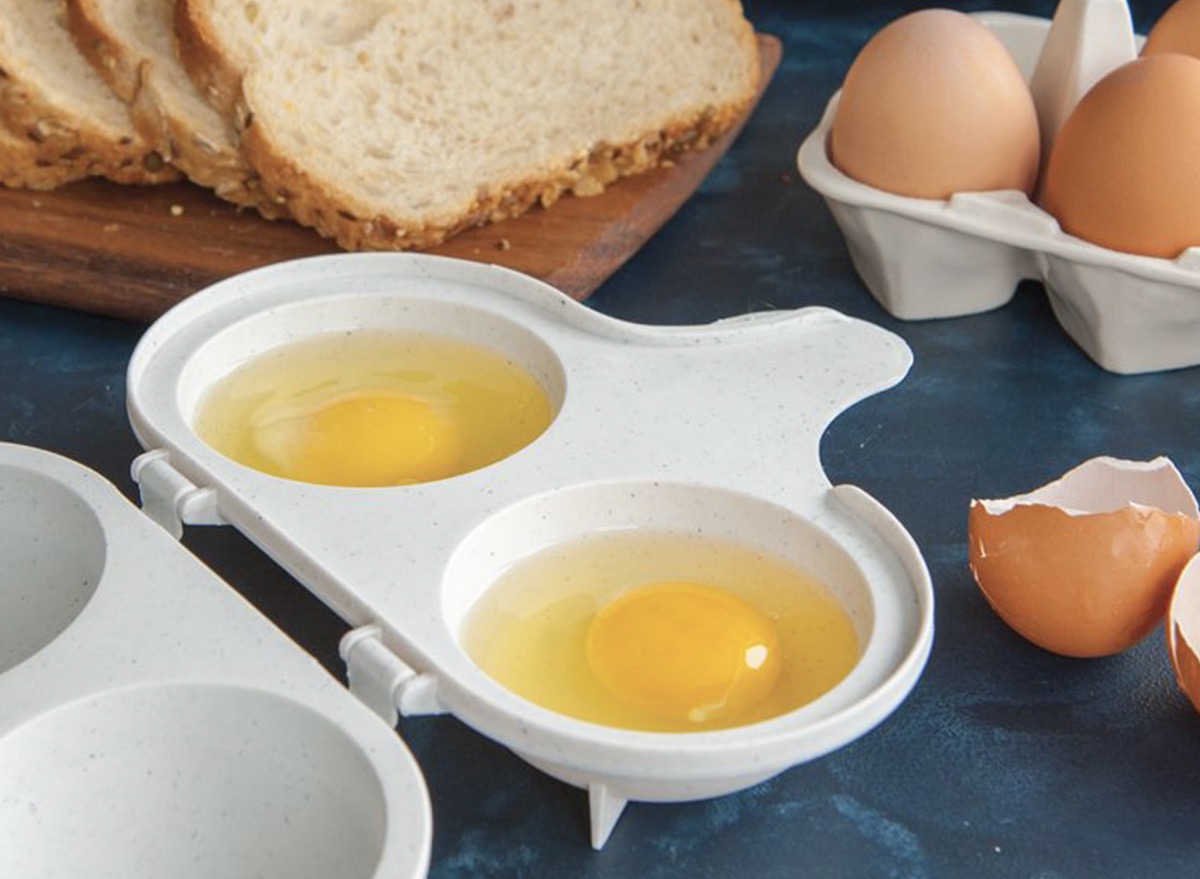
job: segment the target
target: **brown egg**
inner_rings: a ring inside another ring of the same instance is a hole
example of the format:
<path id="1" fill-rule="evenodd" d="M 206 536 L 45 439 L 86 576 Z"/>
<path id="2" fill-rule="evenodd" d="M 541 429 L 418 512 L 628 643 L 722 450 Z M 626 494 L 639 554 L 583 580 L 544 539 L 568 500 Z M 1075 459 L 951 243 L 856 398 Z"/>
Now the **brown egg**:
<path id="1" fill-rule="evenodd" d="M 876 34 L 857 56 L 846 77 L 832 124 L 828 147 L 831 163 L 850 177 L 886 192 L 919 198 L 946 199 L 954 192 L 1016 189 L 1029 193 L 1036 179 L 1040 151 L 1037 115 L 1027 84 L 1008 50 L 984 25 L 960 12 L 931 8 L 900 17 Z"/>
<path id="2" fill-rule="evenodd" d="M 1055 140 L 1046 165 L 1040 200 L 1067 233 L 1112 250 L 1173 259 L 1188 247 L 1200 244 L 1200 87 L 1200 59 L 1173 53 L 1142 58 L 1123 65 L 1099 81 L 1071 112 Z"/>
<path id="3" fill-rule="evenodd" d="M 1177 682 L 1195 707 L 1200 711 L 1200 659 L 1197 654 L 1200 644 L 1200 556 L 1194 556 L 1184 569 L 1177 582 L 1168 613 L 1168 623 L 1166 629 L 1168 648 Z"/>
<path id="4" fill-rule="evenodd" d="M 1163 617 L 1180 570 L 1200 545 L 1200 515 L 1195 498 L 1171 462 L 1164 458 L 1139 463 L 1103 457 L 1085 462 L 1056 481 L 1027 494 L 1003 500 L 972 500 L 969 511 L 968 534 L 970 568 L 985 597 L 1000 617 L 1025 638 L 1046 649 L 1066 656 L 1095 657 L 1121 652 L 1144 638 Z"/>
<path id="5" fill-rule="evenodd" d="M 1178 0 L 1157 21 L 1148 35 L 1142 50 L 1143 56 L 1166 53 L 1181 53 L 1200 58 L 1200 0 Z"/>

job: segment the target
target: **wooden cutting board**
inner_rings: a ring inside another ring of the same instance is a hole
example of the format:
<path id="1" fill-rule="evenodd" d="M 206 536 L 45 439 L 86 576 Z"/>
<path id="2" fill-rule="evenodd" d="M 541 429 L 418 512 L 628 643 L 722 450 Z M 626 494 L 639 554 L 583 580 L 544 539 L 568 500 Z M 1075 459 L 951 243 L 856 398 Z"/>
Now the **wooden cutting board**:
<path id="1" fill-rule="evenodd" d="M 143 321 L 152 320 L 175 303 L 208 284 L 241 271 L 284 260 L 337 251 L 336 245 L 291 222 L 271 222 L 221 201 L 206 190 L 187 183 L 150 187 L 120 186 L 101 180 L 88 180 L 45 193 L 0 189 L 0 295 Z M 430 252 L 503 265 L 543 279 L 577 299 L 586 298 L 649 239 L 697 188 L 740 131 L 740 125 L 706 150 L 685 154 L 674 165 L 621 181 L 593 198 L 564 197 L 548 210 L 536 209 L 520 217 L 464 232 Z M 763 90 L 778 67 L 783 47 L 777 37 L 759 35 Z"/>

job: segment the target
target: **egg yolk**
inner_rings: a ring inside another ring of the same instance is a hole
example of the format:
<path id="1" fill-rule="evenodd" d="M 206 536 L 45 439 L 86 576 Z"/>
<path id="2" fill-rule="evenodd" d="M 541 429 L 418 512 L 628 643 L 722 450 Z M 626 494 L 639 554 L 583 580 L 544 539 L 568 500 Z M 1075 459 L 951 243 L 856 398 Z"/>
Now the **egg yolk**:
<path id="1" fill-rule="evenodd" d="M 771 620 L 742 599 L 714 587 L 687 581 L 658 581 L 626 591 L 601 608 L 589 626 L 586 649 L 589 666 L 602 685 L 621 700 L 661 718 L 697 724 L 735 718 L 769 695 L 780 675 L 781 659 L 778 636 Z"/>
<path id="2" fill-rule="evenodd" d="M 417 397 L 390 389 L 368 389 L 345 392 L 325 401 L 259 420 L 251 429 L 254 446 L 279 476 L 312 483 L 357 487 L 401 485 L 436 480 L 453 474 L 461 454 L 462 439 L 452 419 L 432 404 Z"/>

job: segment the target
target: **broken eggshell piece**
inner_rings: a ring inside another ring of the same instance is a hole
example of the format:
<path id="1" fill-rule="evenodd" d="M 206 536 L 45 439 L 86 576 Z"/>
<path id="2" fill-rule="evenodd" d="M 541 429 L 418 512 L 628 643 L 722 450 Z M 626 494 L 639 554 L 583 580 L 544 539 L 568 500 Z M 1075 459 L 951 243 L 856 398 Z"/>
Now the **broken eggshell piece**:
<path id="1" fill-rule="evenodd" d="M 1179 687 L 1188 697 L 1195 708 L 1200 712 L 1200 659 L 1196 653 L 1200 645 L 1200 555 L 1196 555 L 1187 563 L 1177 582 L 1169 610 L 1166 630 L 1168 651 Z"/>
<path id="2" fill-rule="evenodd" d="M 1144 463 L 1100 456 L 1085 462 L 1058 479 L 1029 493 L 1002 500 L 971 500 L 968 527 L 970 568 L 982 592 L 997 614 L 1023 637 L 1048 650 L 1068 656 L 1095 657 L 1116 654 L 1143 639 L 1164 616 L 1179 573 L 1200 544 L 1200 515 L 1196 499 L 1173 464 L 1163 456 Z"/>

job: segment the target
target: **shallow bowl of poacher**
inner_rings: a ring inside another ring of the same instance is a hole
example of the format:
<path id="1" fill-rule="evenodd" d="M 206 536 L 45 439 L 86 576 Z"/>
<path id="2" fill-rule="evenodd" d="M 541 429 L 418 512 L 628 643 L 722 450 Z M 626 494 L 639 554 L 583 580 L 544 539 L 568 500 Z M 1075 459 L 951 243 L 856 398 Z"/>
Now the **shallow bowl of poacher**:
<path id="1" fill-rule="evenodd" d="M 927 569 L 911 537 L 885 508 L 855 485 L 831 486 L 820 467 L 818 445 L 823 429 L 842 409 L 902 379 L 912 359 L 903 341 L 875 326 L 820 308 L 761 314 L 695 327 L 646 327 L 602 316 L 537 281 L 506 269 L 424 255 L 358 254 L 311 258 L 238 275 L 191 297 L 150 327 L 129 365 L 128 404 L 131 423 L 146 452 L 134 467 L 147 511 L 175 533 L 188 523 L 229 523 L 250 538 L 354 627 L 342 644 L 353 688 L 382 714 L 448 712 L 550 774 L 590 791 L 594 845 L 601 846 L 626 800 L 680 801 L 736 791 L 850 743 L 891 714 L 916 683 L 932 643 L 932 594 Z M 518 697 L 480 670 L 462 646 L 462 624 L 471 607 L 506 568 L 544 548 L 606 529 L 651 528 L 713 535 L 774 553 L 822 580 L 842 603 L 859 635 L 861 655 L 852 672 L 827 694 L 791 713 L 749 726 L 703 733 L 651 733 L 613 728 L 566 717 Z M 492 348 L 523 367 L 541 383 L 556 412 L 550 427 L 527 447 L 486 468 L 435 482 L 389 488 L 353 489 L 292 482 L 254 471 L 221 456 L 197 437 L 192 422 L 205 390 L 245 362 L 281 345 L 317 334 L 367 329 L 428 330 Z"/>

